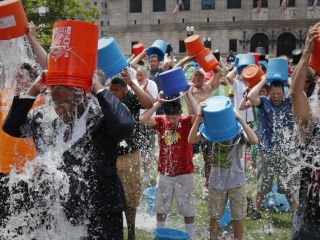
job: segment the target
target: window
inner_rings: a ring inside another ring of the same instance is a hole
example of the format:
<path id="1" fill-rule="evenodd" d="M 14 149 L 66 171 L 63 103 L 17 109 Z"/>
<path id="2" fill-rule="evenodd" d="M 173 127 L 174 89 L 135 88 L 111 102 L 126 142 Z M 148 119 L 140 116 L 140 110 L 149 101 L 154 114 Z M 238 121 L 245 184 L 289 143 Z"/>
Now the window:
<path id="1" fill-rule="evenodd" d="M 229 42 L 229 51 L 237 52 L 237 39 L 230 39 Z"/>
<path id="2" fill-rule="evenodd" d="M 201 0 L 201 8 L 202 10 L 215 9 L 215 0 Z"/>
<path id="3" fill-rule="evenodd" d="M 268 0 L 260 0 L 261 2 L 261 7 L 264 8 L 268 8 Z M 259 0 L 253 0 L 253 8 L 257 8 L 257 4 Z"/>
<path id="4" fill-rule="evenodd" d="M 185 11 L 190 10 L 190 1 L 192 0 L 182 0 L 182 4 L 180 4 L 180 9 L 178 10 L 182 11 Z M 176 0 L 178 1 L 180 0 Z"/>
<path id="5" fill-rule="evenodd" d="M 132 40 L 131 45 L 132 55 L 133 53 L 133 46 L 139 42 L 137 41 L 133 41 Z"/>
<path id="6" fill-rule="evenodd" d="M 104 22 L 102 21 L 100 21 L 100 26 L 104 26 Z"/>
<path id="7" fill-rule="evenodd" d="M 130 13 L 135 13 L 142 12 L 142 0 L 130 0 Z"/>
<path id="8" fill-rule="evenodd" d="M 97 6 L 97 2 L 94 2 L 94 6 Z"/>
<path id="9" fill-rule="evenodd" d="M 295 7 L 295 0 L 286 0 L 288 3 L 288 7 Z M 281 5 L 284 0 L 280 0 L 280 7 Z"/>
<path id="10" fill-rule="evenodd" d="M 153 0 L 153 12 L 165 12 L 166 10 L 166 0 Z"/>
<path id="11" fill-rule="evenodd" d="M 308 0 L 308 7 L 313 7 L 313 5 L 315 1 L 316 0 Z M 320 1 L 317 1 L 317 6 L 320 6 Z"/>
<path id="12" fill-rule="evenodd" d="M 105 8 L 107 8 L 107 3 L 105 3 Z"/>
<path id="13" fill-rule="evenodd" d="M 186 52 L 186 48 L 185 45 L 184 40 L 179 40 L 179 53 L 185 53 Z"/>
<path id="14" fill-rule="evenodd" d="M 241 0 L 227 0 L 227 7 L 228 9 L 232 9 L 241 8 Z"/>

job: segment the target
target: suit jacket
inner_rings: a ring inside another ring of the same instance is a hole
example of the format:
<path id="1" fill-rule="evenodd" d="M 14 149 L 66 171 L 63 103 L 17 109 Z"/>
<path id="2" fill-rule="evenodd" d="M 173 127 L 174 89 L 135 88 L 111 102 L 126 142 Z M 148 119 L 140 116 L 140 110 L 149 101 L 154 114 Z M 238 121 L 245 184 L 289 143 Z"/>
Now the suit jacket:
<path id="1" fill-rule="evenodd" d="M 65 151 L 62 156 L 63 160 L 60 169 L 65 172 L 69 178 L 70 185 L 68 199 L 62 202 L 65 207 L 67 218 L 77 219 L 79 216 L 100 214 L 104 212 L 119 212 L 124 211 L 126 206 L 123 188 L 116 171 L 117 147 L 117 143 L 132 133 L 134 126 L 134 121 L 128 108 L 117 99 L 106 89 L 96 95 L 99 104 L 94 105 L 89 109 L 85 134 Z M 46 152 L 49 146 L 57 144 L 58 128 L 58 119 L 48 120 L 48 116 L 45 111 L 45 106 L 39 107 L 28 116 L 28 113 L 35 101 L 31 99 L 21 99 L 18 97 L 14 97 L 13 103 L 6 119 L 3 125 L 3 130 L 11 136 L 20 137 L 27 137 L 31 135 L 35 142 L 36 148 L 39 154 Z"/>

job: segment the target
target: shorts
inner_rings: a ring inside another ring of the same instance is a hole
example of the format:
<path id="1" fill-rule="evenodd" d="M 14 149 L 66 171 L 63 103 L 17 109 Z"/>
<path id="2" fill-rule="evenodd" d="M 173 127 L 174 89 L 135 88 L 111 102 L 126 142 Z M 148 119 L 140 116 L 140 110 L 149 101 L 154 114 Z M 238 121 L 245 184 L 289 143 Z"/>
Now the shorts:
<path id="1" fill-rule="evenodd" d="M 257 192 L 261 193 L 266 194 L 272 190 L 272 185 L 274 184 L 274 180 L 278 185 L 278 193 L 290 193 L 290 186 L 294 186 L 294 180 L 295 176 L 289 176 L 289 164 L 284 157 L 280 157 L 282 156 L 273 153 L 269 153 L 264 151 L 260 151 L 257 157 Z M 287 184 L 285 187 L 283 183 Z"/>
<path id="2" fill-rule="evenodd" d="M 141 163 L 140 156 L 140 149 L 132 153 L 118 156 L 117 161 L 117 171 L 122 183 L 124 189 L 126 201 L 128 207 L 136 208 L 140 205 L 141 190 L 140 167 Z"/>
<path id="3" fill-rule="evenodd" d="M 141 153 L 141 157 L 143 162 L 149 162 L 147 161 L 151 159 L 151 160 L 155 159 L 155 130 L 150 127 L 146 125 L 140 124 L 140 133 L 139 133 L 141 137 L 140 138 L 141 143 L 140 145 Z"/>
<path id="4" fill-rule="evenodd" d="M 185 174 L 172 177 L 161 174 L 158 175 L 157 182 L 156 190 L 155 207 L 155 212 L 159 214 L 167 214 L 172 211 L 172 207 L 174 197 L 176 202 L 178 213 L 185 217 L 191 217 L 195 216 L 195 196 L 194 177 L 194 173 L 190 174 Z"/>
<path id="5" fill-rule="evenodd" d="M 222 216 L 225 210 L 228 198 L 229 198 L 230 202 L 231 216 L 232 220 L 241 220 L 245 218 L 247 213 L 247 205 L 246 190 L 245 185 L 241 187 L 235 188 L 227 190 L 221 192 L 210 188 L 209 190 L 208 209 L 208 213 L 211 220 L 219 220 Z"/>

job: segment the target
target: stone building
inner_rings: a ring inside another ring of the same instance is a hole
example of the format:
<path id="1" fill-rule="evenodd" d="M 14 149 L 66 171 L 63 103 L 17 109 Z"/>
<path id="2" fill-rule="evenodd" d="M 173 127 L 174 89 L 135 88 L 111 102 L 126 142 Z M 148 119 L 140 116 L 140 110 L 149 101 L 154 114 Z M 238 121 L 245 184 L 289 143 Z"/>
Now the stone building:
<path id="1" fill-rule="evenodd" d="M 131 55 L 131 48 L 134 43 L 140 42 L 147 46 L 151 45 L 154 40 L 159 39 L 167 40 L 172 46 L 176 53 L 182 53 L 186 50 L 183 41 L 189 34 L 199 34 L 207 47 L 219 49 L 223 56 L 231 50 L 235 52 L 241 52 L 254 51 L 256 47 L 263 46 L 269 54 L 276 56 L 284 54 L 290 55 L 293 49 L 303 47 L 304 41 L 308 28 L 320 19 L 320 1 L 308 0 L 188 0 L 182 0 L 179 13 L 175 14 L 172 13 L 179 0 L 96 0 L 91 3 L 103 12 L 97 24 L 100 28 L 100 36 L 114 36 L 126 55 Z"/>

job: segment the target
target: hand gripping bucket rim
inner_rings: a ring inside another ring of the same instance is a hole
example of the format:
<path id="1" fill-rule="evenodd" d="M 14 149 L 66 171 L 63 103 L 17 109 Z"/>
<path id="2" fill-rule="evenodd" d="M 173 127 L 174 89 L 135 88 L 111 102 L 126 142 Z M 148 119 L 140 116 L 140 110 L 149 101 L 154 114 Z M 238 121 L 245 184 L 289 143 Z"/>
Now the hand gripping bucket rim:
<path id="1" fill-rule="evenodd" d="M 0 1 L 0 40 L 8 40 L 22 36 L 26 34 L 28 21 L 21 0 L 9 0 L 5 1 Z"/>
<path id="2" fill-rule="evenodd" d="M 155 239 L 164 240 L 189 240 L 190 238 L 190 234 L 184 231 L 172 228 L 159 228 L 154 230 Z"/>

